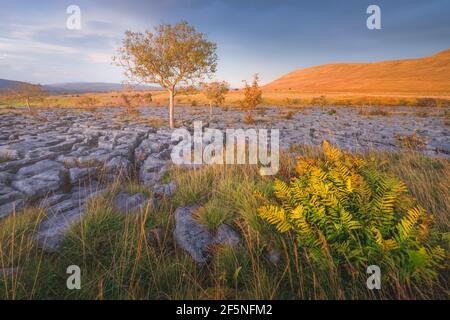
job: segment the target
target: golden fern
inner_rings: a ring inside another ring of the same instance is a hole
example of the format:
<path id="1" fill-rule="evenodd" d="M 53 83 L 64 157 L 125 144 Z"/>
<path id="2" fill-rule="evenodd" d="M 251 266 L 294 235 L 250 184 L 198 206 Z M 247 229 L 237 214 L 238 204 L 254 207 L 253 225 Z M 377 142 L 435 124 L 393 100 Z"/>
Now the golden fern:
<path id="1" fill-rule="evenodd" d="M 291 232 L 295 234 L 299 245 L 308 257 L 319 263 L 330 265 L 323 260 L 331 255 L 334 265 L 351 263 L 354 268 L 364 269 L 369 261 L 375 261 L 385 269 L 403 275 L 405 279 L 409 278 L 420 279 L 430 279 L 437 275 L 435 270 L 442 267 L 441 262 L 446 254 L 441 247 L 427 245 L 427 235 L 435 230 L 430 229 L 432 218 L 421 207 L 413 208 L 409 207 L 414 201 L 407 193 L 407 189 L 404 183 L 369 166 L 358 157 L 343 152 L 331 146 L 328 142 L 324 141 L 323 150 L 326 160 L 299 158 L 296 168 L 297 176 L 287 182 L 275 180 L 273 184 L 275 198 L 266 201 L 275 204 L 262 206 L 258 211 L 261 218 L 274 226 L 279 233 Z"/>

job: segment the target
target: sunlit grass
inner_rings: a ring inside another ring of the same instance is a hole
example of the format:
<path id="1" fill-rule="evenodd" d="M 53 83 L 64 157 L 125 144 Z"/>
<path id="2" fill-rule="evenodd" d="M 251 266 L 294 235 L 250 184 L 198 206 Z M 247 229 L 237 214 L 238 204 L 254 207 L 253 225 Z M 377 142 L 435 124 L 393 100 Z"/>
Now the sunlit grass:
<path id="1" fill-rule="evenodd" d="M 73 225 L 57 253 L 47 253 L 36 247 L 33 235 L 44 214 L 42 210 L 32 208 L 0 220 L 0 297 L 10 299 L 248 299 L 353 299 L 396 298 L 417 299 L 446 298 L 449 287 L 445 270 L 433 288 L 398 286 L 377 292 L 367 291 L 365 270 L 361 270 L 354 278 L 345 279 L 338 276 L 337 266 L 329 268 L 326 273 L 315 267 L 295 244 L 295 236 L 282 237 L 273 232 L 272 228 L 259 217 L 257 210 L 261 203 L 260 195 L 269 195 L 273 192 L 271 183 L 274 177 L 260 177 L 256 166 L 237 166 L 208 166 L 198 169 L 173 168 L 165 179 L 176 181 L 178 189 L 172 198 L 163 198 L 156 204 L 150 204 L 138 213 L 126 215 L 114 210 L 113 197 L 120 190 L 151 195 L 150 191 L 134 182 L 118 182 L 112 185 L 109 191 L 91 200 L 81 221 Z M 373 151 L 364 155 L 365 159 L 374 161 L 380 170 L 394 175 L 404 181 L 419 204 L 435 216 L 436 226 L 442 232 L 449 232 L 449 178 L 450 166 L 448 160 L 429 158 L 413 152 L 395 153 Z M 213 233 L 222 222 L 228 224 L 241 234 L 241 245 L 237 247 L 217 246 L 210 248 L 212 259 L 205 265 L 198 265 L 174 243 L 173 234 L 175 208 L 195 203 L 201 206 L 196 218 Z M 79 265 L 82 271 L 82 290 L 67 290 L 66 285 L 68 265 Z M 278 177 L 284 179 L 292 178 L 295 159 L 283 155 Z M 323 157 L 319 149 L 311 147 L 297 147 L 290 151 L 310 157 Z M 275 265 L 268 260 L 267 252 L 273 249 L 280 251 L 280 261 Z"/>

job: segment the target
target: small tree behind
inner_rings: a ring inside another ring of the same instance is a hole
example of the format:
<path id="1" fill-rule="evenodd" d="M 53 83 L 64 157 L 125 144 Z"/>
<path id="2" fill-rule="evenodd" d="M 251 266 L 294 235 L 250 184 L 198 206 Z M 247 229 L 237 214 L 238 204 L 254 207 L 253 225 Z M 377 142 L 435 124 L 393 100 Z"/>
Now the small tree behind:
<path id="1" fill-rule="evenodd" d="M 153 84 L 157 83 L 169 93 L 169 127 L 174 128 L 174 99 L 178 86 L 182 84 L 193 85 L 199 82 L 206 76 L 210 76 L 215 73 L 217 65 L 216 44 L 207 40 L 204 34 L 198 32 L 186 22 L 181 22 L 174 25 L 163 24 L 155 28 L 153 32 L 149 31 L 142 33 L 127 31 L 121 47 L 118 52 L 118 57 L 113 58 L 117 64 L 125 69 L 125 75 L 133 82 Z"/>
<path id="2" fill-rule="evenodd" d="M 126 113 L 129 114 L 135 114 L 136 112 L 136 107 L 134 99 L 135 101 L 136 96 L 130 95 L 124 92 L 120 96 L 126 108 Z"/>
<path id="3" fill-rule="evenodd" d="M 87 94 L 82 96 L 78 99 L 78 103 L 80 106 L 94 110 L 94 106 L 98 103 L 98 100 L 94 97 L 90 95 Z"/>
<path id="4" fill-rule="evenodd" d="M 328 103 L 326 96 L 321 95 L 323 96 L 313 98 L 312 100 L 312 104 L 320 106 L 322 110 L 323 111 L 325 107 Z"/>
<path id="5" fill-rule="evenodd" d="M 259 74 L 254 74 L 253 81 L 251 87 L 244 79 L 244 99 L 242 103 L 243 108 L 246 110 L 246 122 L 249 123 L 253 122 L 252 112 L 257 106 L 257 105 L 262 103 L 262 91 L 259 86 Z"/>
<path id="6" fill-rule="evenodd" d="M 216 81 L 214 82 L 208 83 L 204 83 L 202 86 L 203 93 L 208 100 L 210 109 L 210 116 L 212 116 L 213 105 L 218 106 L 222 105 L 225 101 L 225 96 L 229 91 L 229 85 L 226 81 L 218 82 L 220 81 Z"/>
<path id="7" fill-rule="evenodd" d="M 14 99 L 18 99 L 26 103 L 28 110 L 31 111 L 31 106 L 34 102 L 38 101 L 42 101 L 43 98 L 49 94 L 45 91 L 41 85 L 32 84 L 28 83 L 21 83 L 9 89 L 9 96 Z"/>

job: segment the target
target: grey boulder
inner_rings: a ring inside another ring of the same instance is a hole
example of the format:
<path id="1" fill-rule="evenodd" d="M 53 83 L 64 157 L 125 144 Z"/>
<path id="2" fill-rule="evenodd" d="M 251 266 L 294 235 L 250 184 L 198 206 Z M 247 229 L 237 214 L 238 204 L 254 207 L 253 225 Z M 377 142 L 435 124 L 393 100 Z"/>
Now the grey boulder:
<path id="1" fill-rule="evenodd" d="M 227 244 L 233 246 L 237 246 L 240 241 L 240 236 L 230 227 L 226 225 L 222 225 L 218 228 L 218 232 L 214 237 L 206 228 L 206 227 L 197 222 L 192 216 L 193 212 L 200 207 L 196 205 L 191 206 L 178 208 L 175 212 L 175 223 L 174 238 L 179 246 L 190 254 L 195 261 L 199 263 L 203 263 L 207 261 L 208 255 L 208 246 L 215 244 Z"/>

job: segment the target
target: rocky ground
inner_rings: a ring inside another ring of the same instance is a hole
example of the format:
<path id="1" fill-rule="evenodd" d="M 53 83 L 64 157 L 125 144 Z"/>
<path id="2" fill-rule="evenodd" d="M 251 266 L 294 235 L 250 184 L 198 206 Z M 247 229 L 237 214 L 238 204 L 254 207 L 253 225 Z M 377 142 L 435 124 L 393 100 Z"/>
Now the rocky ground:
<path id="1" fill-rule="evenodd" d="M 140 110 L 140 116 L 136 118 L 122 115 L 123 110 L 117 108 L 92 111 L 42 109 L 38 115 L 18 114 L 12 112 L 0 114 L 0 219 L 29 205 L 37 205 L 46 209 L 47 216 L 39 228 L 36 241 L 50 250 L 56 248 L 69 224 L 79 219 L 89 198 L 102 192 L 110 182 L 123 175 L 135 174 L 140 182 L 153 189 L 155 194 L 170 194 L 175 188 L 174 183 L 161 184 L 160 180 L 170 164 L 170 152 L 175 142 L 171 142 L 171 132 L 166 126 L 159 126 L 167 116 L 166 108 L 153 107 Z M 191 127 L 192 120 L 200 120 L 214 128 L 280 128 L 281 148 L 287 148 L 291 145 L 311 144 L 318 145 L 324 138 L 343 148 L 355 151 L 373 148 L 396 150 L 396 137 L 400 135 L 411 135 L 414 131 L 425 144 L 422 152 L 432 156 L 450 157 L 450 137 L 448 127 L 448 113 L 424 115 L 422 110 L 410 108 L 394 108 L 389 116 L 369 116 L 359 114 L 359 109 L 349 108 L 326 109 L 314 108 L 295 110 L 291 116 L 286 109 L 267 108 L 255 112 L 255 124 L 247 125 L 242 123 L 243 115 L 241 111 L 231 109 L 227 111 L 216 110 L 211 122 L 207 109 L 199 107 L 176 108 L 177 121 L 180 125 Z M 115 204 L 118 209 L 127 212 L 141 208 L 148 200 L 144 194 L 128 194 L 122 191 L 116 198 Z M 183 238 L 188 250 L 190 239 L 189 233 L 196 228 L 188 215 L 185 220 L 182 219 L 186 210 L 180 209 L 176 237 Z M 209 242 L 222 241 L 211 236 L 205 232 L 204 236 Z M 204 259 L 200 249 L 196 261 Z M 230 234 L 225 227 L 222 233 Z M 225 237 L 232 240 L 237 235 Z M 203 247 L 194 243 L 194 247 Z"/>

